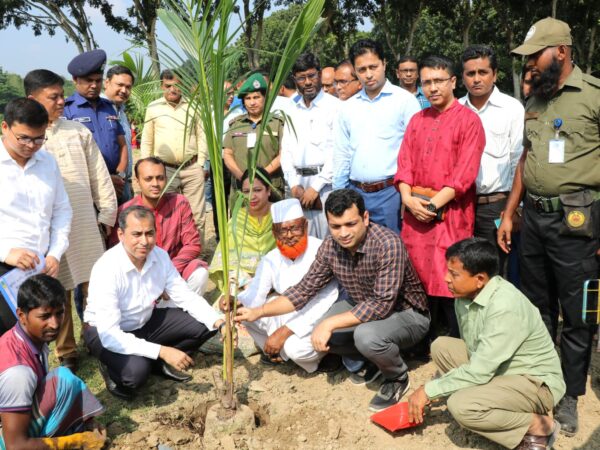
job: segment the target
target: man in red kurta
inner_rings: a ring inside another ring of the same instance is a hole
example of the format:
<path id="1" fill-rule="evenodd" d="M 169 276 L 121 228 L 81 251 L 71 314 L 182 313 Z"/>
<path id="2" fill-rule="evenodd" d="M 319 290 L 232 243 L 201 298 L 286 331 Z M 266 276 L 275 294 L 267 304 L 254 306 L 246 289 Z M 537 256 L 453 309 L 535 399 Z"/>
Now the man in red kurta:
<path id="1" fill-rule="evenodd" d="M 126 208 L 133 205 L 141 205 L 151 209 L 154 213 L 156 225 L 156 245 L 168 252 L 174 266 L 193 291 L 202 295 L 206 287 L 208 277 L 207 264 L 200 259 L 201 245 L 200 237 L 194 222 L 192 210 L 188 201 L 182 194 L 166 193 L 161 196 L 167 181 L 164 163 L 160 159 L 153 157 L 147 157 L 137 162 L 135 166 L 135 176 L 141 189 L 141 193 L 119 207 L 119 214 Z M 114 227 L 110 240 L 110 247 L 116 245 L 119 241 Z"/>
<path id="2" fill-rule="evenodd" d="M 475 184 L 485 143 L 485 134 L 479 117 L 455 99 L 453 93 L 456 81 L 452 67 L 452 62 L 442 57 L 428 57 L 421 64 L 420 74 L 423 91 L 432 105 L 413 116 L 406 131 L 398 157 L 398 169 L 394 181 L 402 196 L 402 203 L 406 207 L 401 235 L 413 264 L 435 309 L 433 297 L 448 298 L 448 303 L 444 300 L 442 306 L 446 313 L 451 334 L 458 335 L 458 328 L 451 301 L 451 295 L 444 280 L 446 269 L 445 252 L 448 247 L 458 241 L 473 236 L 476 197 Z M 433 190 L 427 192 L 418 187 Z M 414 195 L 420 193 L 421 197 Z"/>

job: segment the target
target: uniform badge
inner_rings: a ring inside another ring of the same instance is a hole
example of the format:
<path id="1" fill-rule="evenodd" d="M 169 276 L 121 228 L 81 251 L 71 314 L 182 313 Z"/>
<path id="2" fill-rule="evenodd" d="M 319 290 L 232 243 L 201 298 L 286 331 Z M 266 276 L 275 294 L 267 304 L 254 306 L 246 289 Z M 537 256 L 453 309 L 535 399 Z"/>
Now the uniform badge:
<path id="1" fill-rule="evenodd" d="M 258 80 L 254 80 L 253 85 L 254 88 L 256 89 L 260 89 L 261 85 L 260 87 L 260 82 Z"/>
<path id="2" fill-rule="evenodd" d="M 525 42 L 532 38 L 535 33 L 536 29 L 536 27 L 535 26 L 531 26 L 527 33 L 525 38 L 524 41 Z"/>
<path id="3" fill-rule="evenodd" d="M 579 228 L 584 225 L 586 219 L 584 214 L 580 211 L 574 210 L 569 213 L 567 217 L 567 222 L 570 227 L 575 228 Z"/>

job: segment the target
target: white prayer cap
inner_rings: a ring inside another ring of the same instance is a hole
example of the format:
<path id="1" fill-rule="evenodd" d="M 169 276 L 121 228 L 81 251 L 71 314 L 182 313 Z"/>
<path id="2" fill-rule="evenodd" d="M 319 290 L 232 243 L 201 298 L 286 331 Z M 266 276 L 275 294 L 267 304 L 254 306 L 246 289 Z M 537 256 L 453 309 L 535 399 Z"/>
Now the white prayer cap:
<path id="1" fill-rule="evenodd" d="M 290 199 L 286 199 L 272 204 L 271 207 L 272 222 L 277 224 L 293 220 L 300 218 L 304 216 L 301 205 L 299 200 L 295 198 Z"/>

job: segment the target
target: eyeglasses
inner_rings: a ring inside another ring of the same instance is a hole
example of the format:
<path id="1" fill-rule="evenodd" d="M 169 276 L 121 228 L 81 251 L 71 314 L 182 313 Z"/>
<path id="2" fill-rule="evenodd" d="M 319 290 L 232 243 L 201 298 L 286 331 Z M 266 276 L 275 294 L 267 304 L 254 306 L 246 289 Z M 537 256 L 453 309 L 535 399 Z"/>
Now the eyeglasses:
<path id="1" fill-rule="evenodd" d="M 42 137 L 32 138 L 28 136 L 16 136 L 10 127 L 9 129 L 19 144 L 24 145 L 28 145 L 33 144 L 37 146 L 44 144 L 47 140 L 46 136 Z"/>
<path id="2" fill-rule="evenodd" d="M 281 227 L 276 228 L 275 230 L 278 236 L 285 236 L 289 233 L 290 233 L 295 236 L 300 236 L 304 234 L 304 225 L 293 225 L 293 226 L 285 228 Z"/>
<path id="3" fill-rule="evenodd" d="M 430 88 L 436 85 L 440 86 L 443 85 L 453 78 L 454 77 L 449 77 L 444 79 L 422 80 L 421 83 L 422 87 L 425 88 Z"/>
<path id="4" fill-rule="evenodd" d="M 397 71 L 404 74 L 408 74 L 417 73 L 417 69 L 400 69 Z"/>
<path id="5" fill-rule="evenodd" d="M 313 72 L 315 73 L 308 74 L 304 76 L 300 76 L 298 77 L 294 76 L 294 80 L 298 83 L 303 83 L 307 81 L 308 80 L 314 81 L 315 80 L 319 77 L 319 72 Z"/>
<path id="6" fill-rule="evenodd" d="M 358 81 L 358 79 L 356 78 L 354 78 L 350 80 L 335 80 L 333 84 L 335 86 L 345 87 L 346 86 L 350 83 L 354 81 Z"/>

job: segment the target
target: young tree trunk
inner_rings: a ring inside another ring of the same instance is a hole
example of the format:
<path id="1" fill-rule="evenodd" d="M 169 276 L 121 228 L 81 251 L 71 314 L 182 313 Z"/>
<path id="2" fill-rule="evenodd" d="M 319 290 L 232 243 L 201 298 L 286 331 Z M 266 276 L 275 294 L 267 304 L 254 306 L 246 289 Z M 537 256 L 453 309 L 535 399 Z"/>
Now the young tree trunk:
<path id="1" fill-rule="evenodd" d="M 590 40 L 586 57 L 585 66 L 585 73 L 591 74 L 592 70 L 593 57 L 595 52 L 596 42 L 596 37 L 598 26 L 595 22 L 591 29 L 589 40 Z"/>
<path id="2" fill-rule="evenodd" d="M 406 49 L 406 53 L 409 54 L 411 53 L 415 34 L 418 26 L 421 19 L 422 11 L 422 5 L 423 7 L 422 1 L 419 1 L 419 4 L 416 16 L 413 19 L 410 26 L 409 31 L 408 39 Z"/>

